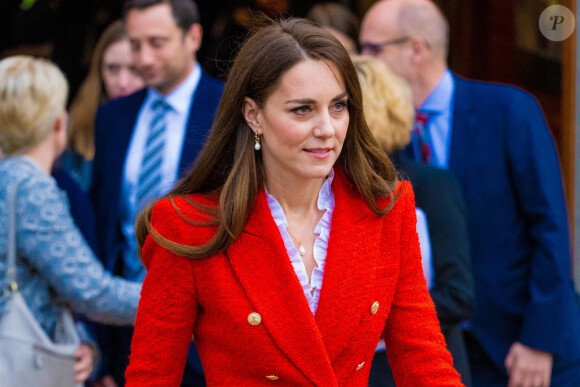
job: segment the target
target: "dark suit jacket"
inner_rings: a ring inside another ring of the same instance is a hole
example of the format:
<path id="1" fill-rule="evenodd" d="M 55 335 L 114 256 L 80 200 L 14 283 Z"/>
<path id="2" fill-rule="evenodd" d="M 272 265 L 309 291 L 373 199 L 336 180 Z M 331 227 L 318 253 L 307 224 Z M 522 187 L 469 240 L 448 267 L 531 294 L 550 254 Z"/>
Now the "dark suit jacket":
<path id="1" fill-rule="evenodd" d="M 571 256 L 568 225 L 562 181 L 557 153 L 539 105 L 530 94 L 510 86 L 470 81 L 455 76 L 455 91 L 449 168 L 459 180 L 469 213 L 469 226 L 476 295 L 476 302 L 472 321 L 474 333 L 496 365 L 505 371 L 503 362 L 512 343 L 518 341 L 528 346 L 554 354 L 553 384 L 570 364 L 580 364 L 580 314 L 574 295 L 570 269 Z"/>
<path id="2" fill-rule="evenodd" d="M 138 116 L 139 111 L 147 93 L 145 89 L 123 98 L 112 101 L 98 109 L 95 124 L 95 155 L 90 196 L 95 210 L 98 246 L 103 263 L 107 269 L 114 272 L 119 265 L 121 254 L 126 243 L 120 227 L 121 193 L 124 165 L 129 145 Z M 185 176 L 205 142 L 223 91 L 223 84 L 202 72 L 201 78 L 193 98 L 179 165 L 179 178 Z M 111 345 L 108 352 L 113 356 L 117 356 L 122 360 L 110 360 L 110 372 L 118 378 L 122 378 L 128 357 L 132 328 L 120 329 L 102 329 L 101 334 L 103 346 Z M 185 373 L 184 385 L 203 386 L 203 380 L 198 381 L 201 365 L 195 348 L 192 344 Z M 103 348 L 103 353 L 108 351 Z"/>

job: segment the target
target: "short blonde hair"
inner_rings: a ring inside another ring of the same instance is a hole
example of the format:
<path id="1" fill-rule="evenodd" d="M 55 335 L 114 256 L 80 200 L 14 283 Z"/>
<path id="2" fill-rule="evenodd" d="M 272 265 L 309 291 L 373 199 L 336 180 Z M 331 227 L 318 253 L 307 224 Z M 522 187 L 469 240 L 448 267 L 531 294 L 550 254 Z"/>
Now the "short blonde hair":
<path id="1" fill-rule="evenodd" d="M 5 157 L 24 153 L 39 144 L 48 137 L 57 118 L 65 111 L 68 92 L 68 85 L 64 75 L 51 61 L 26 56 L 11 56 L 0 61 L 0 146 Z"/>
<path id="2" fill-rule="evenodd" d="M 368 125 L 376 140 L 387 152 L 391 152 L 402 149 L 411 141 L 410 132 L 412 128 L 415 114 L 410 89 L 404 80 L 397 76 L 381 61 L 369 56 L 353 55 L 352 59 L 360 80 L 363 96 L 363 110 Z"/>

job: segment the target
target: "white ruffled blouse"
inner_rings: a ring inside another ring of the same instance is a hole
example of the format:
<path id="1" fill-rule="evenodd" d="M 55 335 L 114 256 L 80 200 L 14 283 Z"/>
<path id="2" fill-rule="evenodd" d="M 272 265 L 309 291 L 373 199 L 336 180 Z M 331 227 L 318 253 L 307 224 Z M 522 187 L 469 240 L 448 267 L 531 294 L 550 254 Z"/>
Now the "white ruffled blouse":
<path id="1" fill-rule="evenodd" d="M 315 241 L 314 246 L 313 253 L 317 266 L 313 268 L 310 284 L 308 278 L 303 260 L 292 240 L 290 235 L 287 230 L 288 224 L 283 209 L 276 199 L 266 191 L 267 201 L 273 217 L 280 232 L 289 257 L 292 265 L 302 287 L 311 311 L 315 315 L 320 295 L 320 291 L 322 284 L 330 231 L 332 215 L 335 206 L 334 195 L 331 185 L 334 177 L 333 169 L 322 186 L 318 198 L 317 205 L 320 210 L 326 210 L 324 214 L 313 230 L 318 236 Z"/>

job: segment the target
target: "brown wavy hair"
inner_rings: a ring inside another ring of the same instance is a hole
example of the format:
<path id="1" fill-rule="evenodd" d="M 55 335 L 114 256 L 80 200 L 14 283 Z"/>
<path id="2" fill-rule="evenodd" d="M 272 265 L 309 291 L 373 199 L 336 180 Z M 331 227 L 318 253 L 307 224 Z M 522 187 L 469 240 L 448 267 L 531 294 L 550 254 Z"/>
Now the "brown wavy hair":
<path id="1" fill-rule="evenodd" d="M 109 100 L 102 77 L 102 68 L 103 56 L 108 47 L 115 43 L 126 39 L 126 34 L 122 20 L 117 20 L 112 23 L 104 30 L 99 39 L 92 54 L 91 61 L 88 73 L 72 103 L 70 109 L 70 120 L 68 138 L 68 144 L 69 148 L 80 154 L 87 160 L 93 160 L 95 151 L 94 144 L 94 124 L 96 112 L 99 105 Z"/>
<path id="2" fill-rule="evenodd" d="M 136 227 L 136 234 L 140 253 L 147 234 L 151 236 L 157 243 L 176 254 L 192 258 L 207 257 L 223 251 L 240 235 L 246 224 L 258 193 L 265 186 L 265 173 L 261 153 L 254 150 L 254 134 L 244 119 L 242 112 L 244 97 L 251 97 L 261 108 L 276 88 L 282 75 L 298 63 L 308 59 L 325 61 L 334 65 L 342 75 L 348 96 L 348 108 L 350 120 L 342 151 L 336 162 L 356 187 L 371 210 L 379 215 L 387 214 L 396 201 L 394 194 L 397 178 L 395 169 L 385 153 L 377 143 L 367 126 L 363 114 L 361 89 L 355 69 L 346 50 L 332 35 L 306 19 L 291 18 L 279 21 L 266 20 L 264 26 L 258 28 L 242 46 L 232 66 L 210 135 L 192 170 L 165 198 L 183 197 L 190 203 L 208 214 L 210 222 L 201 223 L 185 218 L 174 203 L 177 212 L 186 222 L 201 225 L 214 224 L 217 230 L 209 242 L 200 246 L 189 246 L 176 243 L 159 234 L 150 224 L 150 217 L 154 203 L 150 204 L 139 216 Z M 195 203 L 185 195 L 199 193 L 218 198 L 218 207 L 214 208 Z M 386 208 L 379 208 L 376 198 L 392 198 Z"/>

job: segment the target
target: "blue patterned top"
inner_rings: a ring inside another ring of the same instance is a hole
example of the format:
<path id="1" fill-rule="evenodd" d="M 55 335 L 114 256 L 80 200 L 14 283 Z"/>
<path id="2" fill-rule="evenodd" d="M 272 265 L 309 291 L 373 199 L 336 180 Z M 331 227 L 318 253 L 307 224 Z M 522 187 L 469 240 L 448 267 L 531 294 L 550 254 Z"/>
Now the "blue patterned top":
<path id="1" fill-rule="evenodd" d="M 115 324 L 129 324 L 134 322 L 142 284 L 129 282 L 120 278 L 111 276 L 93 254 L 75 225 L 69 211 L 68 200 L 65 193 L 58 188 L 53 178 L 45 172 L 35 160 L 25 155 L 6 159 L 0 162 L 0 286 L 6 286 L 6 274 L 8 239 L 8 214 L 7 189 L 21 180 L 16 198 L 17 256 L 16 269 L 19 288 L 34 316 L 47 333 L 52 336 L 59 314 L 58 301 L 68 301 L 75 311 L 99 322 Z M 0 316 L 3 312 L 6 299 L 0 298 Z"/>

